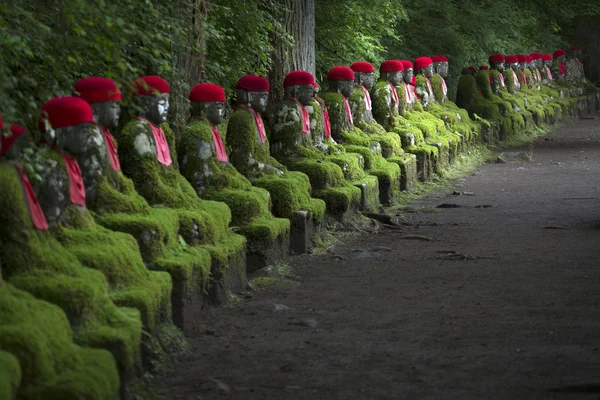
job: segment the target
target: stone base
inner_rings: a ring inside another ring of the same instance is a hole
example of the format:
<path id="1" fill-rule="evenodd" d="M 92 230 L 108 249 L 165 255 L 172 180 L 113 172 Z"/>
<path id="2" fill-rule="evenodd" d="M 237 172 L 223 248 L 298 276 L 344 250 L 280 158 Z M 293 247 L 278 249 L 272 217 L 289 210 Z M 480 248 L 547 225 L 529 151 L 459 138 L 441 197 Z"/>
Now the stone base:
<path id="1" fill-rule="evenodd" d="M 248 237 L 247 239 L 246 258 L 246 269 L 247 273 L 250 273 L 270 265 L 285 261 L 288 257 L 291 243 L 291 238 L 289 233 L 285 232 L 279 235 L 268 243 L 263 240 L 256 241 L 256 243 Z"/>
<path id="2" fill-rule="evenodd" d="M 215 305 L 225 302 L 228 298 L 228 294 L 242 291 L 245 289 L 247 281 L 246 260 L 246 249 L 242 247 L 236 250 L 235 253 L 230 255 L 227 260 L 227 266 L 220 265 L 217 261 L 213 260 L 211 266 L 211 274 L 208 292 L 208 301 Z"/>
<path id="3" fill-rule="evenodd" d="M 379 194 L 379 183 L 377 177 L 371 175 L 367 175 L 364 179 L 359 182 L 353 182 L 353 185 L 357 187 L 361 190 L 361 202 L 359 208 L 360 211 L 378 211 L 380 203 Z"/>
<path id="4" fill-rule="evenodd" d="M 309 215 L 308 211 L 303 210 L 293 213 L 291 220 L 290 243 L 289 249 L 292 254 L 299 254 L 308 253 L 314 246 L 312 239 L 313 235 L 318 234 L 320 231 L 323 221 L 315 222 Z"/>
<path id="5" fill-rule="evenodd" d="M 448 148 L 444 148 L 441 143 L 436 143 L 431 145 L 435 146 L 438 150 L 438 156 L 436 160 L 434 160 L 434 171 L 439 174 L 442 173 L 443 169 L 449 166 L 450 160 L 450 151 Z"/>
<path id="6" fill-rule="evenodd" d="M 420 152 L 416 154 L 415 153 L 417 165 L 416 167 L 417 171 L 417 179 L 421 182 L 428 182 L 432 175 L 434 170 L 433 165 L 434 165 L 433 161 L 433 157 L 431 157 L 427 154 L 423 152 Z"/>
<path id="7" fill-rule="evenodd" d="M 401 162 L 399 163 L 401 170 L 401 176 L 400 189 L 403 191 L 409 191 L 413 190 L 417 187 L 418 183 L 417 158 L 414 154 L 405 153 L 401 158 Z"/>
<path id="8" fill-rule="evenodd" d="M 200 319 L 206 300 L 206 296 L 203 292 L 200 287 L 189 287 L 191 283 L 186 281 L 173 279 L 173 286 L 171 299 L 172 305 L 172 315 L 173 323 L 186 334 L 190 334 L 196 322 Z M 201 277 L 196 277 L 196 282 L 200 282 Z"/>

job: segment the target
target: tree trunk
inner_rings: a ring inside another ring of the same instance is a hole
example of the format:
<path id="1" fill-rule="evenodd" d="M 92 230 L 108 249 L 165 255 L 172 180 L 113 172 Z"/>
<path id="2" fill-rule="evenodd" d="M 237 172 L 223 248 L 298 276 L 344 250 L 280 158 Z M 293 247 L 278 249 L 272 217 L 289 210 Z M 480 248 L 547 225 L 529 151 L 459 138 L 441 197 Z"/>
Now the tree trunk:
<path id="1" fill-rule="evenodd" d="M 583 61 L 585 74 L 588 79 L 592 82 L 600 81 L 600 23 L 596 18 L 584 17 L 577 25 L 577 34 L 578 44 L 582 47 L 583 53 Z"/>
<path id="2" fill-rule="evenodd" d="M 314 75 L 315 71 L 315 0 L 279 0 L 285 8 L 281 20 L 284 30 L 294 42 L 290 43 L 285 38 L 273 33 L 271 39 L 274 50 L 272 57 L 272 65 L 269 74 L 271 89 L 270 97 L 271 109 L 273 113 L 275 105 L 283 99 L 283 81 L 286 74 L 293 70 L 306 70 Z"/>

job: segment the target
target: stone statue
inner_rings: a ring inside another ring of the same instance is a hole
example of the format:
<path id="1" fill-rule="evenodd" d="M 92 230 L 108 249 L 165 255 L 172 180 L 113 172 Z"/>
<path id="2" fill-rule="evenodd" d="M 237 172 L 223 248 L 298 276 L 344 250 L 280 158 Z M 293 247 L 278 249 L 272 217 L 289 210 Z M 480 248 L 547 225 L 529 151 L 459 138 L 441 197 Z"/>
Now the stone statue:
<path id="1" fill-rule="evenodd" d="M 425 109 L 431 103 L 435 103 L 436 101 L 431 84 L 430 80 L 433 76 L 434 72 L 433 61 L 430 57 L 418 57 L 414 63 L 414 68 L 416 76 L 416 87 L 419 100 Z"/>
<path id="2" fill-rule="evenodd" d="M 261 113 L 265 112 L 268 98 L 269 84 L 265 78 L 252 75 L 243 77 L 239 80 L 236 87 L 237 95 L 237 104 L 227 126 L 226 141 L 227 145 L 231 150 L 229 157 L 230 161 L 240 173 L 246 177 L 254 186 L 262 187 L 270 192 L 273 205 L 272 212 L 275 217 L 293 219 L 296 212 L 305 212 L 308 219 L 314 221 L 316 225 L 320 224 L 325 208 L 325 203 L 321 200 L 310 197 L 312 190 L 309 179 L 305 174 L 295 171 L 287 171 L 286 167 L 271 156 L 269 139 L 267 137 Z M 310 95 L 314 92 L 314 87 L 310 87 Z M 310 138 L 305 134 L 307 138 L 302 138 L 307 143 Z"/>
<path id="3" fill-rule="evenodd" d="M 355 125 L 351 107 L 348 98 L 352 96 L 355 88 L 355 77 L 354 72 L 351 68 L 344 66 L 337 66 L 330 69 L 327 76 L 329 84 L 329 91 L 323 96 L 329 112 L 333 136 L 335 140 L 342 144 L 348 152 L 360 154 L 364 160 L 364 165 L 370 176 L 377 179 L 366 177 L 360 179 L 372 179 L 371 183 L 362 188 L 367 191 L 373 191 L 372 195 L 366 196 L 373 200 L 369 208 L 377 207 L 379 202 L 391 204 L 396 201 L 399 192 L 401 175 L 399 165 L 388 161 L 381 155 L 381 144 Z M 355 107 L 364 106 L 364 100 L 355 101 Z M 381 198 L 375 201 L 378 191 Z M 356 114 L 363 114 L 364 111 Z"/>
<path id="4" fill-rule="evenodd" d="M 505 55 L 498 53 L 495 54 L 492 54 L 489 58 L 490 69 L 489 73 L 492 92 L 494 94 L 498 94 L 501 88 L 506 87 L 503 72 L 505 69 Z"/>
<path id="5" fill-rule="evenodd" d="M 554 51 L 553 56 L 554 61 L 551 65 L 551 69 L 555 79 L 561 80 L 565 79 L 566 71 L 566 58 L 567 52 L 561 49 L 559 49 Z"/>
<path id="6" fill-rule="evenodd" d="M 176 210 L 178 216 L 179 234 L 187 246 L 200 247 L 210 253 L 210 261 L 204 258 L 203 263 L 210 262 L 212 285 L 208 287 L 218 293 L 210 297 L 225 298 L 227 287 L 220 287 L 231 279 L 233 291 L 243 288 L 245 276 L 245 238 L 230 231 L 231 212 L 228 206 L 224 203 L 200 199 L 191 185 L 181 174 L 178 168 L 175 135 L 166 121 L 169 102 L 170 87 L 167 81 L 157 76 L 145 76 L 135 80 L 131 86 L 131 93 L 137 107 L 132 119 L 126 124 L 119 134 L 119 158 L 123 172 L 132 179 L 135 189 L 151 206 L 168 208 Z"/>
<path id="7" fill-rule="evenodd" d="M 256 270 L 283 260 L 288 252 L 289 245 L 290 221 L 286 219 L 274 218 L 271 214 L 271 199 L 268 191 L 261 188 L 253 187 L 247 179 L 237 171 L 229 161 L 218 127 L 222 120 L 226 100 L 223 88 L 215 84 L 205 83 L 194 86 L 189 95 L 191 106 L 191 117 L 184 131 L 178 156 L 181 172 L 195 189 L 198 196 L 209 200 L 222 201 L 228 205 L 232 213 L 232 224 L 240 228 L 239 233 L 247 237 L 247 266 L 250 271 Z"/>
<path id="8" fill-rule="evenodd" d="M 507 89 L 510 94 L 516 94 L 520 89 L 520 84 L 517 76 L 517 72 L 515 72 L 519 70 L 519 61 L 518 56 L 514 55 L 506 55 L 505 58 L 505 65 L 508 67 L 503 71 L 504 81 Z"/>

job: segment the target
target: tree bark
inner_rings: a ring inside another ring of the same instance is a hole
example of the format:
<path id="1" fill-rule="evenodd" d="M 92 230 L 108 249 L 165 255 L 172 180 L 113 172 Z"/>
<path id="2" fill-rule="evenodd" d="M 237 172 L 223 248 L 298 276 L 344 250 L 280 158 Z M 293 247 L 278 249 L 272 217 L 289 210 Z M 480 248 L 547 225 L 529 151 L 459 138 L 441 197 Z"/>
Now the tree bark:
<path id="1" fill-rule="evenodd" d="M 306 70 L 314 75 L 316 66 L 315 61 L 315 0 L 279 0 L 285 8 L 280 20 L 286 32 L 294 42 L 290 44 L 286 39 L 276 34 L 272 35 L 271 40 L 274 50 L 272 54 L 272 64 L 269 76 L 271 88 L 270 99 L 272 113 L 276 104 L 283 100 L 283 81 L 287 73 L 294 70 Z"/>
<path id="2" fill-rule="evenodd" d="M 577 25 L 577 36 L 578 44 L 582 47 L 583 53 L 583 57 L 584 71 L 587 78 L 592 82 L 600 81 L 600 22 L 595 18 L 587 17 L 583 17 Z"/>

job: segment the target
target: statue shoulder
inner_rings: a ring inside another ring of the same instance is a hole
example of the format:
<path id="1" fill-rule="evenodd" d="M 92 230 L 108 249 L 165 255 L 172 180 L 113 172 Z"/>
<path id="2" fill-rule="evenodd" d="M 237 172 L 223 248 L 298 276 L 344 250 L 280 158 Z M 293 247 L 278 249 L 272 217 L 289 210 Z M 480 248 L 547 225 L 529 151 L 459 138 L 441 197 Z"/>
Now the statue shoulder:
<path id="1" fill-rule="evenodd" d="M 185 126 L 183 135 L 181 139 L 182 145 L 191 139 L 195 141 L 198 139 L 207 141 L 212 139 L 212 129 L 209 122 L 204 119 L 200 120 L 193 117 Z"/>
<path id="2" fill-rule="evenodd" d="M 425 76 L 421 74 L 417 74 L 415 77 L 417 86 L 422 86 L 427 84 L 427 82 Z"/>

